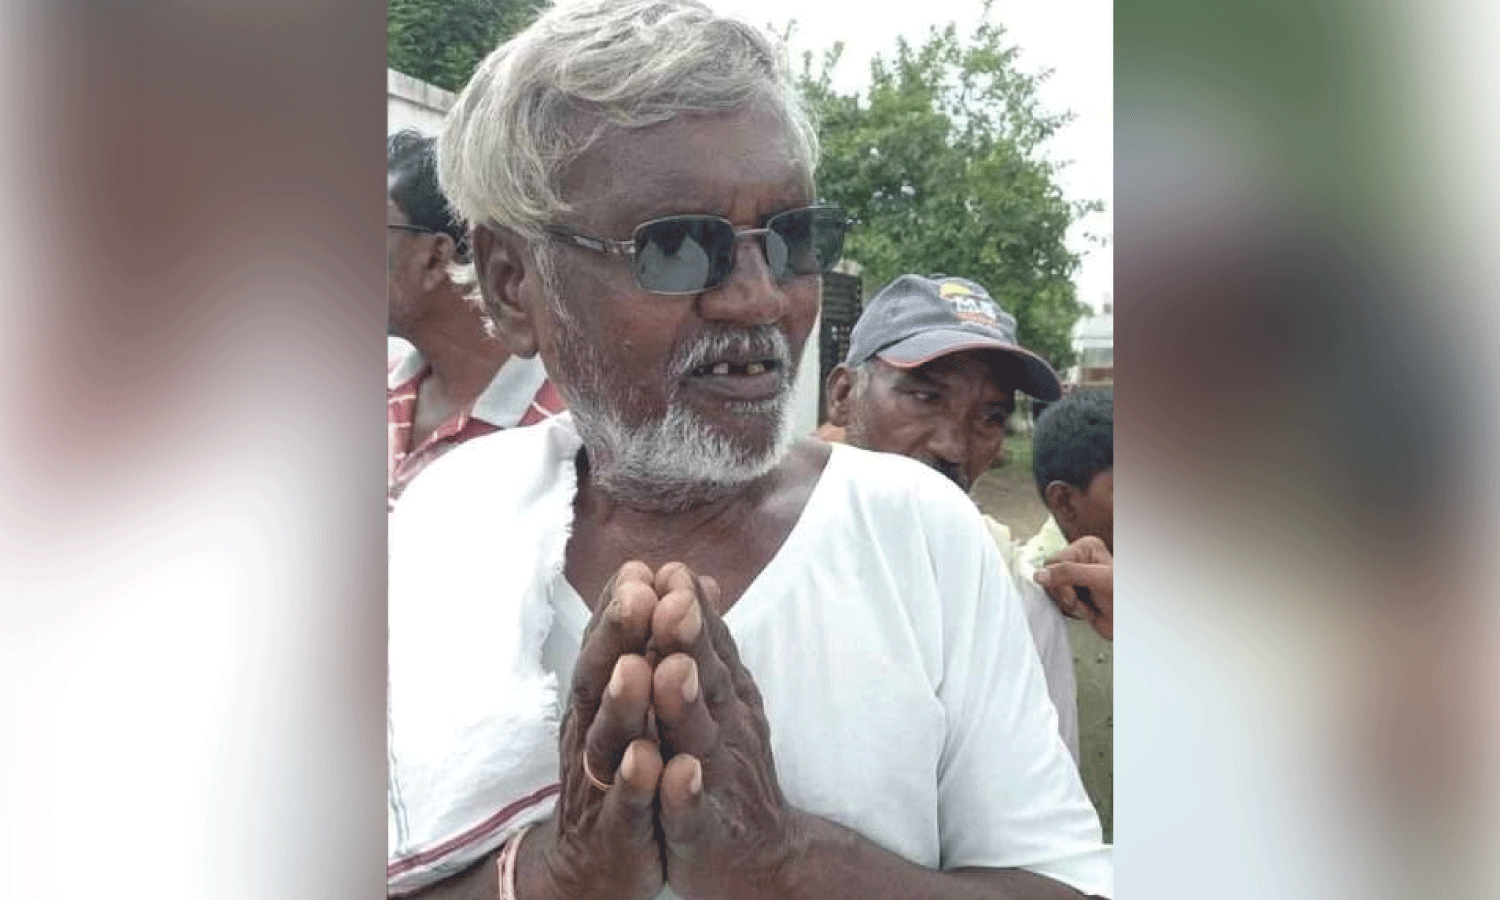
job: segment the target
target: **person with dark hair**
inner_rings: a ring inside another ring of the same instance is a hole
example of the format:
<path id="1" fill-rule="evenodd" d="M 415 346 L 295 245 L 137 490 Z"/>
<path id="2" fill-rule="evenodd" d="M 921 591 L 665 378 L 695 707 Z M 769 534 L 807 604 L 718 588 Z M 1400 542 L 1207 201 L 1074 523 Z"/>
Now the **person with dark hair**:
<path id="1" fill-rule="evenodd" d="M 388 505 L 392 506 L 405 487 L 434 458 L 464 440 L 500 429 L 531 424 L 557 412 L 563 407 L 539 360 L 513 356 L 503 342 L 494 336 L 477 298 L 464 228 L 451 213 L 438 185 L 434 139 L 407 129 L 388 137 L 388 335 L 404 340 L 410 349 L 395 354 L 388 360 Z"/>
<path id="2" fill-rule="evenodd" d="M 1075 391 L 1050 406 L 1036 423 L 1033 439 L 1033 474 L 1039 492 L 1068 544 L 1088 535 L 1096 536 L 1113 552 L 1113 410 L 1112 389 L 1085 389 Z"/>
<path id="3" fill-rule="evenodd" d="M 1022 554 L 1040 569 L 1036 576 L 1066 615 L 1087 620 L 1102 637 L 1112 640 L 1113 466 L 1113 402 L 1111 389 L 1077 390 L 1051 406 L 1037 421 L 1033 438 L 1033 476 L 1051 518 L 1023 549 Z"/>

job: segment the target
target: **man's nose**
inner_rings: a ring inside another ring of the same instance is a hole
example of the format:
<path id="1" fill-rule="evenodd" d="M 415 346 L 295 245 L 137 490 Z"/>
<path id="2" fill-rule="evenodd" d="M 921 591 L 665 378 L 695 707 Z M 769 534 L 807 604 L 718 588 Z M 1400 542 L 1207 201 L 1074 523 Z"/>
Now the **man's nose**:
<path id="1" fill-rule="evenodd" d="M 963 467 L 967 461 L 970 439 L 969 431 L 962 422 L 958 422 L 945 417 L 935 425 L 928 445 L 931 452 L 941 460 L 954 466 Z"/>
<path id="2" fill-rule="evenodd" d="M 699 302 L 700 314 L 706 320 L 730 321 L 747 325 L 775 324 L 785 316 L 788 308 L 788 299 L 784 285 L 773 276 L 763 248 L 763 238 L 759 236 L 743 236 L 736 240 L 732 269 L 724 283 L 702 295 Z"/>

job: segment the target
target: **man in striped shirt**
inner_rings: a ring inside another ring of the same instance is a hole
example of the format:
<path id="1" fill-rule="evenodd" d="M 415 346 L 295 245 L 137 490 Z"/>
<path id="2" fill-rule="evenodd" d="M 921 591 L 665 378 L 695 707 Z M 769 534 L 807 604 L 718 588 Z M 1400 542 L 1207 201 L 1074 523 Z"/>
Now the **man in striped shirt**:
<path id="1" fill-rule="evenodd" d="M 453 218 L 436 182 L 435 140 L 407 130 L 388 138 L 388 334 L 403 340 L 408 349 L 388 355 L 388 503 L 391 507 L 409 482 L 431 461 L 464 440 L 501 429 L 532 424 L 561 411 L 563 403 L 548 381 L 540 358 L 517 358 L 493 333 L 477 298 L 464 230 Z"/>

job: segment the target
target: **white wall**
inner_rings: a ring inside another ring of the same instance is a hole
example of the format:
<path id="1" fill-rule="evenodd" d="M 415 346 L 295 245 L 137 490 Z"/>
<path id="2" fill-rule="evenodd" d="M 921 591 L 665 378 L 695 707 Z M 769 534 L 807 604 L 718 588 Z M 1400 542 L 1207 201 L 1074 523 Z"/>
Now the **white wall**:
<path id="1" fill-rule="evenodd" d="M 435 136 L 441 129 L 444 115 L 456 98 L 452 93 L 388 68 L 388 120 L 387 133 L 391 134 L 410 127 L 426 135 Z"/>
<path id="2" fill-rule="evenodd" d="M 819 381 L 821 372 L 820 363 L 821 316 L 815 323 L 807 341 L 794 390 L 792 409 L 794 433 L 798 435 L 809 435 L 816 429 L 818 422 Z"/>

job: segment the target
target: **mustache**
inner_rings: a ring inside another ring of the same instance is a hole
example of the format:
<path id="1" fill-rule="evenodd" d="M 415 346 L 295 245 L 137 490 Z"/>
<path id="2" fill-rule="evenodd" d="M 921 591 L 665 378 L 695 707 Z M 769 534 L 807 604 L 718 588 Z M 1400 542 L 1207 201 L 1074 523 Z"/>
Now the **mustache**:
<path id="1" fill-rule="evenodd" d="M 668 373 L 671 378 L 678 379 L 709 363 L 721 360 L 771 360 L 776 362 L 785 379 L 789 379 L 792 365 L 790 341 L 782 330 L 772 325 L 760 325 L 747 328 L 728 326 L 713 326 L 703 331 L 689 343 L 679 347 L 668 361 Z"/>

